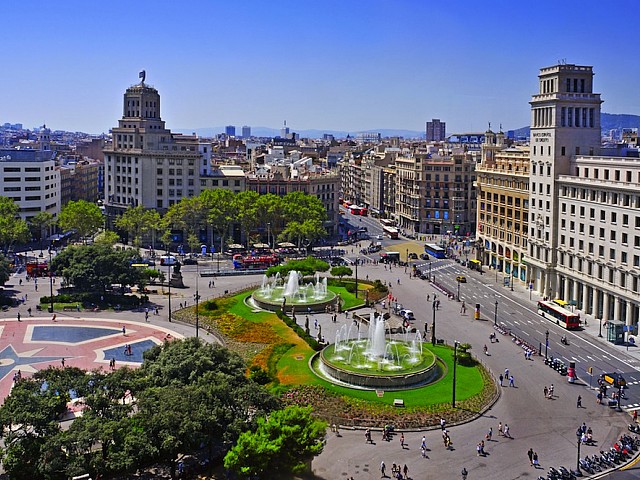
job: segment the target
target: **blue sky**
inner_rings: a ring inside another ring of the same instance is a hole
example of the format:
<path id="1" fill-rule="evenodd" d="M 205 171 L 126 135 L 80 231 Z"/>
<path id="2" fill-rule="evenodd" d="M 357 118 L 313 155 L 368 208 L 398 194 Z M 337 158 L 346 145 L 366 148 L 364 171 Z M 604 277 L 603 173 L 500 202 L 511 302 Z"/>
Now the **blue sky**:
<path id="1" fill-rule="evenodd" d="M 138 81 L 138 71 L 146 69 L 148 83 L 159 89 L 162 97 L 162 117 L 171 129 L 201 128 L 228 124 L 279 127 L 285 118 L 291 129 L 329 129 L 353 131 L 381 128 L 423 130 L 426 121 L 437 117 L 447 122 L 447 131 L 479 131 L 502 123 L 506 130 L 529 125 L 529 99 L 537 90 L 538 69 L 560 61 L 595 66 L 595 91 L 602 94 L 604 112 L 640 114 L 640 99 L 637 88 L 640 66 L 636 52 L 636 3 L 632 1 L 470 1 L 403 0 L 195 1 L 36 1 L 2 2 L 0 9 L 3 72 L 0 76 L 0 122 L 20 122 L 30 128 L 46 122 L 51 128 L 94 133 L 107 132 L 121 116 L 123 90 Z"/>

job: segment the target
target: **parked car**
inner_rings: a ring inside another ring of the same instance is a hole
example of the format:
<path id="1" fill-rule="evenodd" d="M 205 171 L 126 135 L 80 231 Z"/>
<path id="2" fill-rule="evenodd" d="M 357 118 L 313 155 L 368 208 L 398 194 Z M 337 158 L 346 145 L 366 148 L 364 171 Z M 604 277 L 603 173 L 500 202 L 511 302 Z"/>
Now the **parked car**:
<path id="1" fill-rule="evenodd" d="M 404 310 L 400 310 L 399 315 L 406 319 L 407 320 L 415 320 L 415 317 L 413 311 L 408 309 L 402 309 Z"/>

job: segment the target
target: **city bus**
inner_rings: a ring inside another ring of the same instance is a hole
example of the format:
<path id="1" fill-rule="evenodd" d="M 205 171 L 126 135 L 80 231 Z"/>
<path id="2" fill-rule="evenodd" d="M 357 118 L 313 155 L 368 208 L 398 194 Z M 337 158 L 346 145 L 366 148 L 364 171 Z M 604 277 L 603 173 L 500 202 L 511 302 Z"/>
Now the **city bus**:
<path id="1" fill-rule="evenodd" d="M 355 205 L 349 206 L 349 210 L 352 215 L 367 216 L 368 216 L 368 211 L 366 208 Z"/>
<path id="2" fill-rule="evenodd" d="M 393 227 L 395 226 L 395 222 L 391 219 L 380 219 L 380 222 L 382 226 L 386 226 Z"/>
<path id="3" fill-rule="evenodd" d="M 233 256 L 233 266 L 235 270 L 263 270 L 276 265 L 281 261 L 277 256 L 273 255 L 245 256 L 241 254 L 237 254 Z"/>
<path id="4" fill-rule="evenodd" d="M 580 316 L 560 306 L 553 302 L 547 301 L 538 301 L 538 314 L 545 318 L 555 322 L 559 325 L 567 329 L 576 329 L 580 327 Z"/>
<path id="5" fill-rule="evenodd" d="M 398 239 L 399 233 L 397 228 L 389 226 L 383 226 L 383 234 L 385 235 L 391 239 Z"/>
<path id="6" fill-rule="evenodd" d="M 434 244 L 426 244 L 424 245 L 425 253 L 426 253 L 436 258 L 442 259 L 445 258 L 445 250 L 441 247 L 438 246 Z"/>

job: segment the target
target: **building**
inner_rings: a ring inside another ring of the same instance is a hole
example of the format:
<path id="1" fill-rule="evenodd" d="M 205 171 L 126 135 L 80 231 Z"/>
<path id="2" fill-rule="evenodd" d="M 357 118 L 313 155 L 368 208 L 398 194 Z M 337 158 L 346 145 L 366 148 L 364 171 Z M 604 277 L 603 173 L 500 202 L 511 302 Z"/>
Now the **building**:
<path id="1" fill-rule="evenodd" d="M 490 130 L 485 132 L 481 163 L 476 166 L 477 190 L 478 199 L 477 206 L 477 259 L 494 270 L 497 280 L 511 285 L 516 282 L 526 285 L 528 280 L 526 264 L 529 202 L 529 145 L 511 146 L 505 142 L 505 135 L 501 132 L 495 133 Z"/>
<path id="2" fill-rule="evenodd" d="M 61 159 L 60 165 L 56 167 L 60 174 L 61 203 L 62 207 L 70 201 L 84 200 L 91 203 L 96 202 L 100 197 L 99 182 L 100 170 L 103 168 L 101 162 L 85 159 L 81 158 L 65 158 Z"/>
<path id="3" fill-rule="evenodd" d="M 242 126 L 242 137 L 243 139 L 247 139 L 251 138 L 251 128 L 252 127 L 244 125 L 246 126 Z"/>
<path id="4" fill-rule="evenodd" d="M 130 206 L 141 205 L 146 208 L 151 208 L 163 213 L 172 205 L 182 198 L 198 195 L 200 191 L 200 175 L 208 173 L 211 147 L 204 144 L 195 136 L 175 134 L 165 127 L 160 115 L 160 95 L 156 89 L 144 83 L 144 78 L 141 82 L 128 88 L 124 94 L 122 118 L 118 122 L 118 126 L 112 129 L 112 142 L 105 147 L 105 206 L 109 225 L 113 225 L 116 216 L 121 214 Z"/>
<path id="5" fill-rule="evenodd" d="M 235 126 L 231 125 L 227 125 L 225 128 L 225 132 L 226 136 L 231 137 L 235 137 L 236 133 L 236 129 Z"/>
<path id="6" fill-rule="evenodd" d="M 40 212 L 48 212 L 57 218 L 61 207 L 60 184 L 60 176 L 55 167 L 55 160 L 56 152 L 50 150 L 49 129 L 42 128 L 39 139 L 40 149 L 0 149 L 0 195 L 13 199 L 19 207 L 19 212 L 21 219 L 28 220 Z"/>
<path id="7" fill-rule="evenodd" d="M 426 142 L 441 142 L 445 140 L 446 136 L 446 122 L 441 122 L 440 119 L 433 119 L 429 122 L 426 122 Z"/>

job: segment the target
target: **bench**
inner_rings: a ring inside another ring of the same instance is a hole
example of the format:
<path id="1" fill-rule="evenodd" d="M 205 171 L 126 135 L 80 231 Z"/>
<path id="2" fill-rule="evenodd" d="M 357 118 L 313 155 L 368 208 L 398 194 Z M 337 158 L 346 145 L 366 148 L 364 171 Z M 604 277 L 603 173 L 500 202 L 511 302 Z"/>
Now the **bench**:
<path id="1" fill-rule="evenodd" d="M 404 400 L 402 399 L 394 399 L 393 402 L 393 406 L 396 407 L 404 407 Z"/>
<path id="2" fill-rule="evenodd" d="M 76 306 L 64 306 L 63 309 L 64 312 L 77 311 L 78 311 L 78 307 Z"/>

